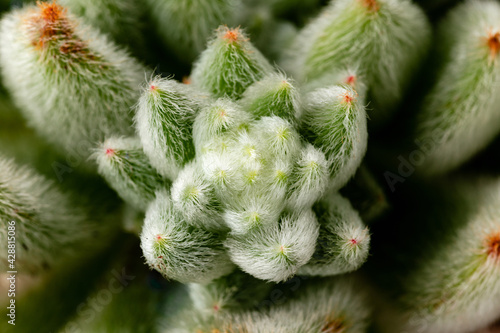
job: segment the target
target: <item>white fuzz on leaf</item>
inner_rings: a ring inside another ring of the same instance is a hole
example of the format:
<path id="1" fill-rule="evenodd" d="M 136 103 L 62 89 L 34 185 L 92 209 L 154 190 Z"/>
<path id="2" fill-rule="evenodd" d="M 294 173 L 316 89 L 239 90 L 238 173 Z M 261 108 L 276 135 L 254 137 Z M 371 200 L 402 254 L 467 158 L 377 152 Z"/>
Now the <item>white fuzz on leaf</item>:
<path id="1" fill-rule="evenodd" d="M 314 209 L 317 215 L 320 226 L 320 231 L 315 252 L 311 260 L 299 270 L 300 274 L 308 275 L 325 276 L 341 274 L 347 273 L 358 269 L 367 259 L 369 253 L 370 243 L 370 235 L 368 229 L 363 223 L 357 211 L 353 209 L 349 201 L 336 193 L 332 193 L 324 197 L 315 205 Z"/>
<path id="2" fill-rule="evenodd" d="M 135 117 L 136 127 L 146 154 L 158 172 L 173 181 L 184 164 L 194 158 L 195 152 L 192 134 L 195 117 L 203 103 L 200 95 L 189 86 L 167 78 L 155 77 L 144 90 L 137 106 L 137 112 Z"/>
<path id="3" fill-rule="evenodd" d="M 314 202 L 322 195 L 328 185 L 329 171 L 329 166 L 324 153 L 314 147 L 308 143 L 302 150 L 299 158 L 295 164 L 291 177 L 290 183 L 290 187 L 288 195 L 288 207 L 295 210 L 311 207 Z"/>
<path id="4" fill-rule="evenodd" d="M 330 165 L 330 185 L 335 190 L 342 188 L 355 173 L 362 161 L 366 151 L 368 141 L 367 118 L 363 102 L 352 87 L 348 85 L 342 85 L 318 89 L 308 94 L 305 108 L 304 125 L 311 141 L 325 153 Z"/>
<path id="5" fill-rule="evenodd" d="M 243 235 L 230 234 L 225 243 L 232 260 L 244 271 L 260 279 L 276 282 L 285 281 L 294 275 L 300 267 L 307 263 L 313 254 L 319 231 L 318 223 L 314 214 L 311 210 L 306 210 L 299 213 L 291 214 L 283 216 L 279 224 L 268 227 L 255 229 Z"/>
<path id="6" fill-rule="evenodd" d="M 154 198 L 155 192 L 168 184 L 162 177 L 157 174 L 155 169 L 150 164 L 143 151 L 139 138 L 109 138 L 94 152 L 93 157 L 97 160 L 98 171 L 106 180 L 111 187 L 128 203 L 138 210 L 145 211 L 148 205 Z"/>
<path id="7" fill-rule="evenodd" d="M 172 185 L 171 194 L 173 204 L 177 211 L 181 213 L 187 223 L 196 227 L 211 230 L 219 230 L 224 229 L 221 214 L 221 209 L 220 204 L 215 195 L 215 191 L 213 187 L 205 178 L 199 167 L 196 163 L 191 162 L 180 172 L 177 178 Z"/>
<path id="8" fill-rule="evenodd" d="M 141 247 L 148 265 L 162 274 L 166 279 L 173 279 L 185 283 L 190 282 L 205 283 L 231 272 L 234 268 L 224 248 L 222 235 L 191 226 L 185 222 L 182 214 L 176 210 L 169 196 L 165 191 L 157 192 L 156 200 L 148 207 L 141 236 Z"/>

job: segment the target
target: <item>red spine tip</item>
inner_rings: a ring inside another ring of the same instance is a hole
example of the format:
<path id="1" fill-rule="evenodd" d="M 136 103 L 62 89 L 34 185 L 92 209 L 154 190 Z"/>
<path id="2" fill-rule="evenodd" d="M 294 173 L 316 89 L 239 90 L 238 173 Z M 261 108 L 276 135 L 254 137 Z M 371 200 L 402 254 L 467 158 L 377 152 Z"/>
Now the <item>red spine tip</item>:
<path id="1" fill-rule="evenodd" d="M 114 149 L 110 148 L 107 148 L 105 152 L 107 156 L 111 157 L 112 156 L 113 156 L 115 152 Z"/>
<path id="2" fill-rule="evenodd" d="M 345 83 L 351 86 L 354 86 L 356 82 L 356 76 L 352 75 L 351 75 L 346 78 Z"/>
<path id="3" fill-rule="evenodd" d="M 488 255 L 499 260 L 500 260 L 500 232 L 499 232 L 492 235 L 487 238 L 487 251 Z"/>

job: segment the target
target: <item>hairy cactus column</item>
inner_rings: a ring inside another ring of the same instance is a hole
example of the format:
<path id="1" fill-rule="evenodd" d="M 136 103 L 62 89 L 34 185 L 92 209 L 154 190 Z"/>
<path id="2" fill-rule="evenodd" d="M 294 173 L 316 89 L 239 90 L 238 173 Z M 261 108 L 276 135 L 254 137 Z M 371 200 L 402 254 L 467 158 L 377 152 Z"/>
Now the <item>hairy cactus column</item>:
<path id="1" fill-rule="evenodd" d="M 247 111 L 258 117 L 270 116 L 275 115 L 283 118 L 293 123 L 297 122 L 301 115 L 302 109 L 300 91 L 295 87 L 295 82 L 284 74 L 280 73 L 274 73 L 267 76 L 250 86 L 245 92 L 241 101 Z"/>
<path id="2" fill-rule="evenodd" d="M 363 288 L 362 281 L 352 277 L 339 277 L 332 279 L 317 279 L 313 281 L 301 281 L 299 290 L 295 291 L 292 300 L 281 301 L 264 311 L 242 311 L 224 316 L 215 317 L 215 320 L 199 320 L 195 322 L 192 315 L 189 321 L 185 320 L 180 330 L 174 332 L 222 332 L 226 333 L 233 332 L 237 333 L 252 332 L 294 333 L 315 332 L 334 333 L 338 332 L 361 333 L 367 333 L 370 323 L 370 317 L 372 310 L 369 304 L 368 294 Z M 164 333 L 172 331 L 167 329 Z"/>
<path id="3" fill-rule="evenodd" d="M 324 151 L 330 166 L 330 186 L 335 190 L 342 188 L 355 173 L 364 158 L 368 142 L 367 117 L 363 102 L 352 87 L 348 85 L 342 85 L 318 89 L 308 94 L 305 104 L 304 127 L 310 141 Z"/>
<path id="4" fill-rule="evenodd" d="M 146 212 L 146 216 L 141 236 L 141 245 L 147 264 L 161 273 L 165 278 L 177 280 L 184 283 L 190 282 L 205 283 L 228 274 L 235 268 L 230 260 L 223 246 L 224 233 L 212 232 L 202 228 L 194 227 L 186 222 L 183 213 L 177 210 L 169 194 L 165 191 L 158 191 L 155 199 Z"/>
<path id="5" fill-rule="evenodd" d="M 357 211 L 353 209 L 349 201 L 338 194 L 334 193 L 330 193 L 315 204 L 314 209 L 320 224 L 320 229 L 318 241 L 316 245 L 316 250 L 311 260 L 305 265 L 299 269 L 299 274 L 307 275 L 324 276 L 343 274 L 357 270 L 367 259 L 370 245 L 370 235 L 368 229 L 363 223 Z"/>
<path id="6" fill-rule="evenodd" d="M 207 48 L 201 55 L 195 64 L 192 73 L 191 78 L 194 85 L 212 94 L 216 97 L 222 97 L 224 96 L 236 99 L 241 97 L 246 88 L 256 81 L 262 79 L 265 75 L 273 72 L 273 68 L 266 58 L 252 45 L 248 38 L 240 28 L 230 29 L 225 26 L 221 26 L 217 29 L 215 37 L 209 43 Z"/>
<path id="7" fill-rule="evenodd" d="M 103 143 L 100 148 L 96 150 L 93 156 L 97 161 L 98 167 L 98 172 L 105 178 L 108 183 L 120 196 L 124 200 L 135 208 L 141 211 L 145 211 L 150 202 L 154 200 L 156 191 L 161 189 L 167 186 L 169 182 L 158 175 L 149 162 L 143 151 L 141 144 L 138 138 L 110 138 Z"/>
<path id="8" fill-rule="evenodd" d="M 437 41 L 443 58 L 443 67 L 433 88 L 427 97 L 418 118 L 416 141 L 426 156 L 419 168 L 420 173 L 430 176 L 445 173 L 461 165 L 488 145 L 500 131 L 500 89 L 498 85 L 500 78 L 500 3 L 493 1 L 469 1 L 452 10 L 441 24 Z"/>
<path id="9" fill-rule="evenodd" d="M 423 12 L 409 0 L 332 0 L 327 8 L 299 34 L 289 53 L 286 67 L 299 78 L 310 81 L 326 76 L 336 77 L 338 72 L 350 68 L 357 69 L 367 85 L 369 98 L 373 103 L 373 109 L 369 116 L 375 122 L 382 122 L 396 109 L 418 65 L 427 52 L 430 40 L 430 26 Z"/>
<path id="10" fill-rule="evenodd" d="M 135 119 L 137 130 L 145 152 L 152 164 L 160 174 L 174 181 L 183 166 L 195 157 L 195 149 L 192 134 L 194 120 L 199 110 L 204 104 L 203 100 L 197 92 L 187 85 L 179 83 L 171 79 L 155 77 L 144 90 L 139 100 Z"/>
<path id="11" fill-rule="evenodd" d="M 91 222 L 82 209 L 73 207 L 73 203 L 51 182 L 27 167 L 17 165 L 11 160 L 0 156 L 0 243 L 3 249 L 0 255 L 0 266 L 4 272 L 9 270 L 7 244 L 15 244 L 15 265 L 25 272 L 38 273 L 61 262 L 66 258 L 90 247 L 90 239 L 94 233 L 103 231 L 107 226 L 98 227 Z M 9 242 L 9 240 L 16 239 L 15 243 Z"/>
<path id="12" fill-rule="evenodd" d="M 374 258 L 379 258 L 378 262 L 371 263 L 374 277 L 379 278 L 382 284 L 387 286 L 391 298 L 387 313 L 378 316 L 381 332 L 435 333 L 460 333 L 473 332 L 497 320 L 500 313 L 500 219 L 500 178 L 478 178 L 444 183 L 443 189 L 434 187 L 435 197 L 427 198 L 419 203 L 419 207 L 426 207 L 424 216 L 415 218 L 407 217 L 407 227 L 399 228 L 399 235 L 389 234 L 390 240 L 384 242 L 385 252 L 374 252 Z"/>
<path id="13" fill-rule="evenodd" d="M 30 125 L 51 142 L 61 147 L 69 154 L 76 155 L 84 162 L 90 154 L 89 148 L 107 136 L 133 133 L 131 110 L 138 96 L 138 87 L 144 76 L 144 69 L 125 53 L 89 27 L 83 25 L 67 13 L 66 9 L 55 3 L 42 3 L 36 6 L 30 6 L 14 11 L 3 18 L 0 25 L 0 63 L 5 84 Z"/>
<path id="14" fill-rule="evenodd" d="M 253 313 L 249 315 L 244 315 L 234 321 L 246 328 L 241 332 L 267 332 L 288 333 L 319 332 L 332 333 L 337 332 L 364 333 L 368 331 L 371 312 L 367 292 L 363 288 L 361 281 L 352 277 L 339 277 L 334 279 L 318 280 L 300 288 L 297 299 L 272 307 L 269 312 L 264 315 Z"/>

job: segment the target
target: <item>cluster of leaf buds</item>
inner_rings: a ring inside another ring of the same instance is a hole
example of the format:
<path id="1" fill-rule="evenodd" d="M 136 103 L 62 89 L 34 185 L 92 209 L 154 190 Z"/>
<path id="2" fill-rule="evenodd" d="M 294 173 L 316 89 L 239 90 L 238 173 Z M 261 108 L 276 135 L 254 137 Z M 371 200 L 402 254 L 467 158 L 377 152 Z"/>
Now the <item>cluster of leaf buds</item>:
<path id="1" fill-rule="evenodd" d="M 349 84 L 341 84 L 315 90 L 304 98 L 297 84 L 284 74 L 277 72 L 251 43 L 242 31 L 220 26 L 194 67 L 190 86 L 159 77 L 151 80 L 144 90 L 137 108 L 136 123 L 144 150 L 156 172 L 173 181 L 170 190 L 159 190 L 153 203 L 147 210 L 141 238 L 146 261 L 166 277 L 186 282 L 205 282 L 227 275 L 237 265 L 242 270 L 260 279 L 277 282 L 287 280 L 298 272 L 314 275 L 335 275 L 355 270 L 366 260 L 369 246 L 369 233 L 347 199 L 335 193 L 352 177 L 359 166 L 366 150 L 367 130 L 364 102 Z M 154 172 L 141 163 L 141 167 L 134 167 L 135 179 L 120 170 L 114 171 L 129 182 L 129 188 L 145 199 L 160 181 L 155 180 Z M 138 155 L 129 154 L 121 169 L 128 170 L 128 163 L 139 159 Z M 105 157 L 107 149 L 101 149 L 99 160 L 117 159 L 116 148 L 112 157 Z M 103 173 L 111 184 L 120 182 L 116 177 L 111 181 L 109 172 Z M 316 209 L 312 207 L 323 195 L 327 195 Z M 119 193 L 128 191 L 115 185 Z M 139 192 L 132 188 L 145 188 Z"/>

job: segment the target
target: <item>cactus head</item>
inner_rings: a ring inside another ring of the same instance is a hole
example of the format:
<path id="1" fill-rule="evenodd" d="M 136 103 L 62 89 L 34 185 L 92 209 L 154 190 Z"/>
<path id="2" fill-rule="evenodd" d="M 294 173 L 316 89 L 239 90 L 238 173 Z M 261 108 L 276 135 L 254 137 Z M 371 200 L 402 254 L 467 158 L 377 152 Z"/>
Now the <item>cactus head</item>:
<path id="1" fill-rule="evenodd" d="M 84 60 L 91 60 L 97 56 L 91 53 L 86 42 L 75 35 L 75 22 L 68 17 L 67 9 L 54 2 L 38 2 L 36 9 L 27 21 L 30 26 L 28 29 L 32 45 L 38 50 L 57 57 L 64 58 L 68 58 L 73 61 Z"/>
<path id="2" fill-rule="evenodd" d="M 222 97 L 224 96 L 239 99 L 248 86 L 264 77 L 267 74 L 273 71 L 272 67 L 268 61 L 251 43 L 244 33 L 239 28 L 231 29 L 226 26 L 220 26 L 216 31 L 215 35 L 208 45 L 207 49 L 203 52 L 198 60 L 193 67 L 193 71 L 191 76 L 193 84 L 212 94 L 216 97 Z"/>

